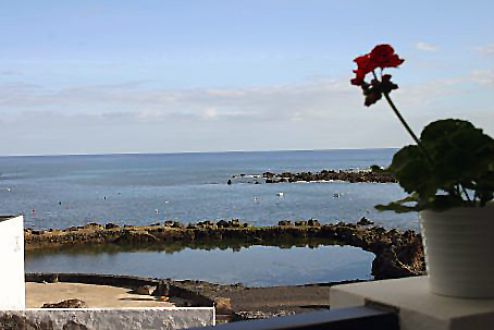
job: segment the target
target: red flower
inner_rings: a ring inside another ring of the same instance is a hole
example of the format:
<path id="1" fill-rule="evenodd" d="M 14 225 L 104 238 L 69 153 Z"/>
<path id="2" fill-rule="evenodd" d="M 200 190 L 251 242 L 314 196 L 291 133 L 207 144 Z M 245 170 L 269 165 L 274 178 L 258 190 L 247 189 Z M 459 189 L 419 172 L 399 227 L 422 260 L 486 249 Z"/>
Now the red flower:
<path id="1" fill-rule="evenodd" d="M 405 60 L 399 58 L 398 54 L 395 54 L 394 50 L 391 46 L 386 44 L 382 44 L 377 46 L 368 54 L 355 58 L 354 61 L 357 65 L 357 70 L 352 71 L 356 74 L 356 77 L 351 80 L 351 84 L 356 85 L 361 87 L 364 82 L 365 76 L 369 73 L 373 71 L 377 68 L 381 68 L 382 69 L 392 67 L 397 67 L 402 64 Z"/>
<path id="2" fill-rule="evenodd" d="M 372 62 L 369 54 L 368 54 L 361 56 L 354 59 L 354 61 L 357 65 L 358 69 L 353 71 L 356 75 L 357 76 L 353 79 L 351 80 L 351 84 L 361 86 L 367 73 L 372 72 L 376 67 L 374 63 Z"/>
<path id="3" fill-rule="evenodd" d="M 402 59 L 400 59 L 398 55 L 394 53 L 394 49 L 389 45 L 383 44 L 377 46 L 373 49 L 369 55 L 371 61 L 376 67 L 380 67 L 382 69 L 389 67 L 397 67 L 405 61 Z"/>

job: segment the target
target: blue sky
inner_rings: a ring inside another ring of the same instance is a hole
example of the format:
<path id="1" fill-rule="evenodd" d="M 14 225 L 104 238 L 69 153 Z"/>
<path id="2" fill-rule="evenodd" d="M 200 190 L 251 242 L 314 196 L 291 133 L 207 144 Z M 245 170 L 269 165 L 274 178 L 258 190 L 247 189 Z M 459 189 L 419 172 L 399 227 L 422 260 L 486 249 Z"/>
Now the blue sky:
<path id="1" fill-rule="evenodd" d="M 411 143 L 384 103 L 365 110 L 359 89 L 349 85 L 354 57 L 367 52 L 378 43 L 390 43 L 406 61 L 400 69 L 391 72 L 401 89 L 392 96 L 417 132 L 428 122 L 438 118 L 453 117 L 469 119 L 493 135 L 494 44 L 493 1 L 322 1 L 309 0 L 191 1 L 92 1 L 20 1 L 0 1 L 0 139 L 0 155 L 135 152 L 157 152 L 393 147 Z"/>

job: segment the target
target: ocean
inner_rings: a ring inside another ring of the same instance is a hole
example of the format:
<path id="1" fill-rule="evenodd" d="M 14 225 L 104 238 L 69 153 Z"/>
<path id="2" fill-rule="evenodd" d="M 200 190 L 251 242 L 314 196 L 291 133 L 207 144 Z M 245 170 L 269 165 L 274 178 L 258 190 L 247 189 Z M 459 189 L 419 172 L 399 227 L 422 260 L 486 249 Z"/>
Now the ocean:
<path id="1" fill-rule="evenodd" d="M 141 225 L 167 220 L 177 220 L 188 223 L 206 220 L 237 218 L 255 225 L 271 225 L 286 219 L 318 219 L 323 223 L 342 221 L 355 222 L 364 216 L 387 228 L 418 229 L 417 215 L 412 213 L 399 215 L 389 212 L 378 212 L 372 207 L 376 204 L 388 202 L 405 196 L 398 184 L 353 183 L 335 182 L 331 183 L 237 184 L 229 185 L 225 183 L 235 174 L 257 175 L 267 171 L 280 172 L 319 171 L 323 169 L 365 169 L 374 164 L 382 166 L 389 165 L 394 149 L 360 150 L 292 151 L 159 154 L 0 157 L 0 214 L 24 214 L 26 226 L 35 229 L 64 228 L 93 222 Z M 283 197 L 277 196 L 279 192 L 283 192 Z"/>
<path id="2" fill-rule="evenodd" d="M 322 223 L 355 222 L 364 216 L 387 228 L 418 230 L 418 217 L 416 213 L 400 214 L 376 211 L 372 206 L 405 197 L 398 184 L 356 183 L 337 182 L 262 184 L 243 183 L 225 184 L 230 178 L 244 174 L 254 182 L 256 176 L 268 171 L 275 172 L 319 171 L 323 169 L 367 169 L 371 165 L 388 166 L 396 149 L 358 150 L 290 151 L 156 154 L 0 157 L 0 214 L 24 214 L 26 227 L 35 229 L 66 228 L 91 222 L 142 225 L 168 220 L 176 220 L 186 223 L 199 221 L 237 218 L 254 225 L 273 225 L 282 220 L 318 219 Z M 54 252 L 30 253 L 26 254 L 26 271 L 111 273 L 182 279 L 194 279 L 222 283 L 242 283 L 253 286 L 297 284 L 371 278 L 370 269 L 373 257 L 371 253 L 350 246 L 298 247 L 284 250 L 278 247 L 255 246 L 245 249 L 196 249 L 188 248 L 177 251 L 119 251 L 88 248 Z"/>

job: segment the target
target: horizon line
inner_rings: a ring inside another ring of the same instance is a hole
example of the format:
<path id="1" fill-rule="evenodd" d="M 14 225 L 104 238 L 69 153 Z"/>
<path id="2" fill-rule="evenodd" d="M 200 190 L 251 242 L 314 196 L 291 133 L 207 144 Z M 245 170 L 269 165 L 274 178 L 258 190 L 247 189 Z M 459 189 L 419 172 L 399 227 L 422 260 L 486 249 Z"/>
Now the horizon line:
<path id="1" fill-rule="evenodd" d="M 234 150 L 212 151 L 189 151 L 167 152 L 120 152 L 98 153 L 77 153 L 61 154 L 22 154 L 4 155 L 0 155 L 0 158 L 29 157 L 68 157 L 101 156 L 122 156 L 145 155 L 169 155 L 192 154 L 215 154 L 238 153 L 262 153 L 275 152 L 273 153 L 282 152 L 313 152 L 336 151 L 366 150 L 376 150 L 399 149 L 399 147 L 378 147 L 374 148 L 341 148 L 319 149 L 280 149 L 258 150 Z"/>

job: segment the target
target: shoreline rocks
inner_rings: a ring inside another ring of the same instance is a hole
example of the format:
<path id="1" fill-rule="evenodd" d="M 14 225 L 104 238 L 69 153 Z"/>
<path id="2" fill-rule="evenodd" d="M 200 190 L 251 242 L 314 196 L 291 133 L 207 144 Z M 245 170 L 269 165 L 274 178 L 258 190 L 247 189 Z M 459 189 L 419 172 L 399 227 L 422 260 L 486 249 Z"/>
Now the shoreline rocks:
<path id="1" fill-rule="evenodd" d="M 395 178 L 391 173 L 381 170 L 374 169 L 372 170 L 361 170 L 357 171 L 349 170 L 341 170 L 337 171 L 333 170 L 323 170 L 319 172 L 299 172 L 295 173 L 289 172 L 278 173 L 266 172 L 261 175 L 265 179 L 265 183 L 283 183 L 306 182 L 322 182 L 341 181 L 353 183 L 395 183 L 397 182 Z"/>
<path id="2" fill-rule="evenodd" d="M 295 222 L 287 220 L 280 221 L 279 226 L 257 227 L 251 226 L 236 219 L 231 220 L 205 221 L 187 226 L 174 221 L 168 221 L 148 226 L 121 226 L 92 224 L 75 229 L 71 228 L 63 230 L 41 231 L 25 230 L 25 239 L 26 251 L 57 249 L 81 246 L 98 246 L 105 245 L 119 247 L 133 248 L 173 246 L 179 249 L 189 246 L 220 247 L 230 247 L 237 249 L 254 245 L 280 246 L 289 248 L 293 246 L 346 245 L 358 247 L 377 255 L 372 264 L 372 274 L 375 279 L 381 279 L 420 275 L 425 270 L 421 235 L 412 231 L 400 232 L 396 230 L 386 230 L 381 227 L 371 226 L 368 221 L 363 221 L 359 224 L 346 223 L 322 224 L 316 219 Z"/>

